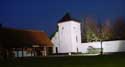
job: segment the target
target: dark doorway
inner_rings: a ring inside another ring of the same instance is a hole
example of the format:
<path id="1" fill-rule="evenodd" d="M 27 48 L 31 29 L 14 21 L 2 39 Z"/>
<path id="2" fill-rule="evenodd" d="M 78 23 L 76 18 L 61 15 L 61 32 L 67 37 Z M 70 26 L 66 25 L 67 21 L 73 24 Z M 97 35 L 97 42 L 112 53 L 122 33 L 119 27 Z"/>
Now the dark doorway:
<path id="1" fill-rule="evenodd" d="M 58 47 L 56 47 L 56 53 L 58 53 Z"/>

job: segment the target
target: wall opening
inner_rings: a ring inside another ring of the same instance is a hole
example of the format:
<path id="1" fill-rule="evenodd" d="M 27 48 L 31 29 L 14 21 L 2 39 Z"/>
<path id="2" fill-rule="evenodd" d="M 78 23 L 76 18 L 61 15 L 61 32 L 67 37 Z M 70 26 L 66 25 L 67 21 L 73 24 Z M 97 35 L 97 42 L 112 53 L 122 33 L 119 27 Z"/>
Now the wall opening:
<path id="1" fill-rule="evenodd" d="M 56 53 L 58 53 L 58 47 L 56 47 Z"/>

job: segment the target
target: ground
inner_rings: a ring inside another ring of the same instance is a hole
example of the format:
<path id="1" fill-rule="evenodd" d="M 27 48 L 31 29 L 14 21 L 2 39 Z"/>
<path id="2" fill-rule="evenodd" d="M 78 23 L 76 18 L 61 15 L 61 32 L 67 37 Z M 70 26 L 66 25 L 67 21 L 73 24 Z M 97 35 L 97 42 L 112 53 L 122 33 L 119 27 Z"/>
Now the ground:
<path id="1" fill-rule="evenodd" d="M 73 56 L 57 57 L 40 57 L 28 58 L 12 59 L 13 58 L 4 60 L 1 59 L 0 64 L 0 66 L 5 67 L 44 67 L 42 66 L 47 67 L 125 67 L 125 55 L 110 55 L 106 56 Z"/>

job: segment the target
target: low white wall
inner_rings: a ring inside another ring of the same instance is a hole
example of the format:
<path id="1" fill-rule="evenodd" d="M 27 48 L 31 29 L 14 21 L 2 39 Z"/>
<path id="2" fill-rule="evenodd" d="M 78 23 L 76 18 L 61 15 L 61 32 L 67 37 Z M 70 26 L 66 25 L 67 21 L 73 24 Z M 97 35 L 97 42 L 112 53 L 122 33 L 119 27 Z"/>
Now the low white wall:
<path id="1" fill-rule="evenodd" d="M 114 41 L 103 41 L 102 44 L 103 52 L 125 52 L 125 40 L 118 40 Z M 87 50 L 89 46 L 92 46 L 94 48 L 101 48 L 101 42 L 90 42 L 88 43 L 82 43 L 79 47 L 79 52 L 86 53 L 89 51 Z"/>
<path id="2" fill-rule="evenodd" d="M 106 41 L 102 42 L 103 50 L 103 52 L 125 52 L 125 41 L 123 40 L 119 40 L 115 41 Z"/>
<path id="3" fill-rule="evenodd" d="M 94 48 L 100 48 L 101 47 L 100 42 L 91 42 L 87 43 L 82 43 L 79 47 L 79 52 L 86 53 L 88 52 L 88 48 L 91 46 Z"/>

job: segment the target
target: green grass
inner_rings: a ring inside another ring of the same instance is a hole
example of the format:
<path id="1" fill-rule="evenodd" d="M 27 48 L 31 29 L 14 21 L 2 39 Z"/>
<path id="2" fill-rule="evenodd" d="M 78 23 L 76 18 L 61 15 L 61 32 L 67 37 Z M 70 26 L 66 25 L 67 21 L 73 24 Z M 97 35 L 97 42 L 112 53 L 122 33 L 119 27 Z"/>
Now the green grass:
<path id="1" fill-rule="evenodd" d="M 39 57 L 29 58 L 15 59 L 1 60 L 0 63 L 0 67 L 125 67 L 125 55 L 116 55 L 118 56 L 114 55 L 109 55 L 111 56 L 75 56 L 59 57 Z"/>

